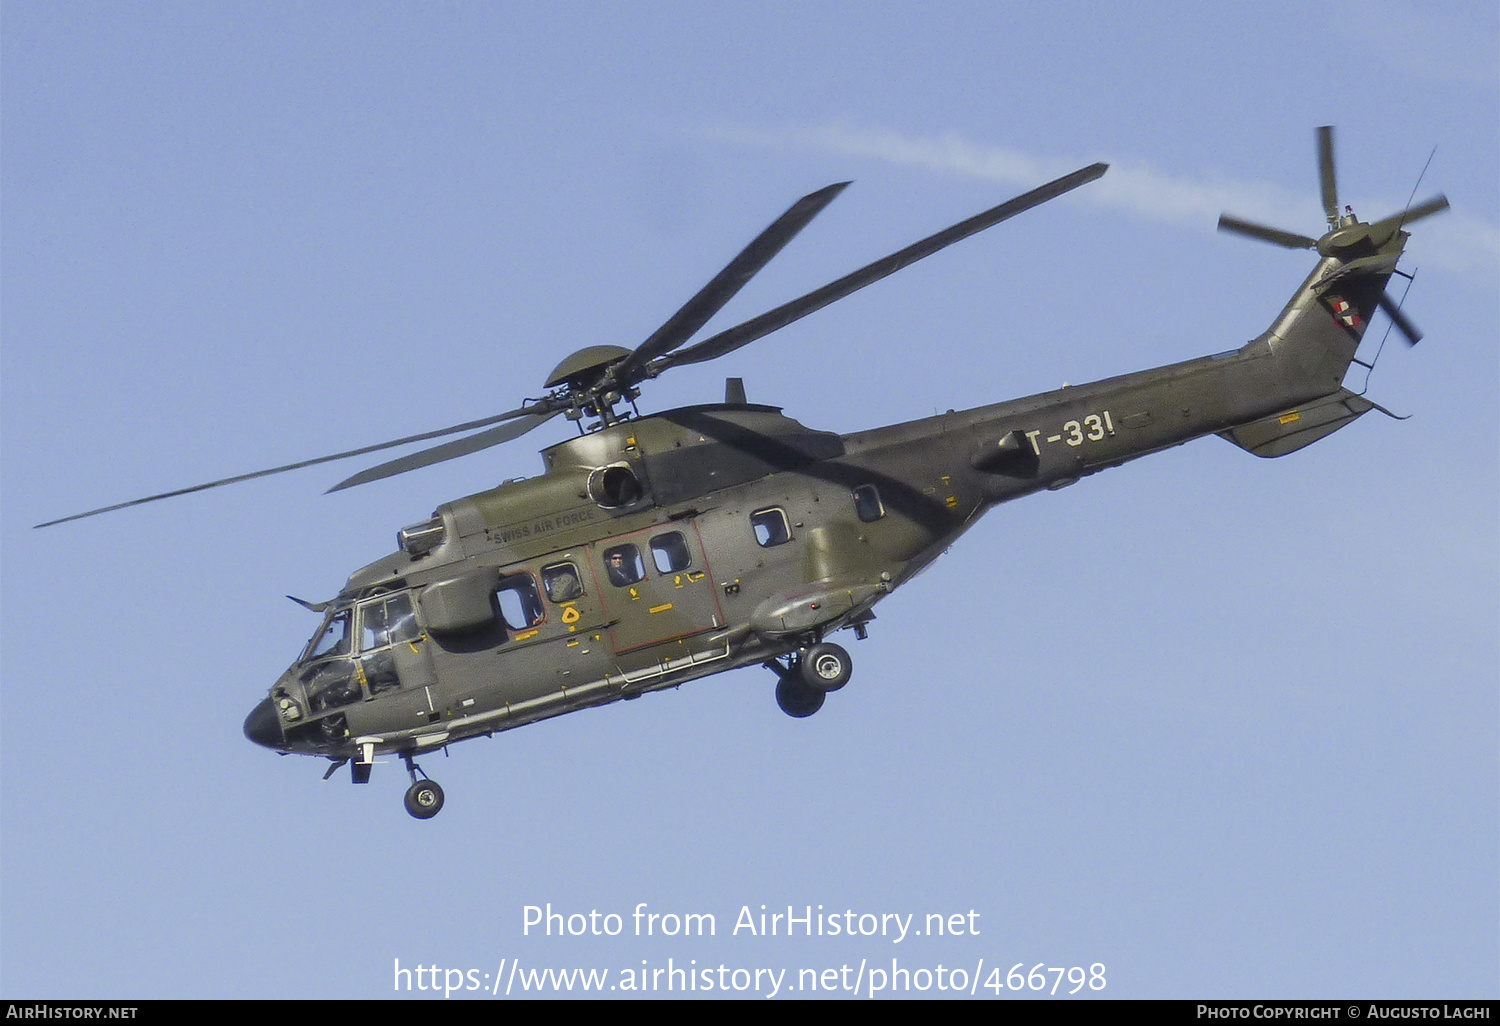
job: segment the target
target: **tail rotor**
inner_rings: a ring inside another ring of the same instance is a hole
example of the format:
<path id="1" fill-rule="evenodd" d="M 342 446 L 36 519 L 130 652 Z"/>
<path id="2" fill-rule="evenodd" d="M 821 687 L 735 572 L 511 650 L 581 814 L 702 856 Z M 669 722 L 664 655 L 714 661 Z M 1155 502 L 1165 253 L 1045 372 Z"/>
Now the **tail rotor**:
<path id="1" fill-rule="evenodd" d="M 1360 222 L 1348 205 L 1340 211 L 1336 177 L 1332 125 L 1317 128 L 1317 154 L 1321 200 L 1327 220 L 1327 231 L 1317 239 L 1248 221 L 1225 214 L 1219 217 L 1218 229 L 1287 248 L 1312 250 L 1343 263 L 1323 280 L 1330 282 L 1361 272 L 1392 271 L 1402 245 L 1391 246 L 1407 225 L 1447 209 L 1450 204 L 1442 194 L 1373 223 Z M 1401 310 L 1399 304 L 1382 290 L 1377 302 L 1409 344 L 1415 344 L 1424 336 Z"/>

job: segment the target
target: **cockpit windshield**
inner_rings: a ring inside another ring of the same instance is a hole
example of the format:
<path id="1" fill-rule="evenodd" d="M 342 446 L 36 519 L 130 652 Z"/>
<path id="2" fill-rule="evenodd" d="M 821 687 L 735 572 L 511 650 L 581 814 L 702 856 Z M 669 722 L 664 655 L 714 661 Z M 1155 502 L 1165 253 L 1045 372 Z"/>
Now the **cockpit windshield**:
<path id="1" fill-rule="evenodd" d="M 318 633 L 311 640 L 301 661 L 305 662 L 333 656 L 350 654 L 351 648 L 351 612 L 348 608 L 334 611 Z"/>
<path id="2" fill-rule="evenodd" d="M 346 606 L 331 611 L 309 643 L 295 670 L 305 688 L 312 713 L 327 712 L 402 686 L 394 647 L 405 642 L 413 647 L 423 638 L 409 593 L 386 594 L 363 602 L 356 609 Z"/>

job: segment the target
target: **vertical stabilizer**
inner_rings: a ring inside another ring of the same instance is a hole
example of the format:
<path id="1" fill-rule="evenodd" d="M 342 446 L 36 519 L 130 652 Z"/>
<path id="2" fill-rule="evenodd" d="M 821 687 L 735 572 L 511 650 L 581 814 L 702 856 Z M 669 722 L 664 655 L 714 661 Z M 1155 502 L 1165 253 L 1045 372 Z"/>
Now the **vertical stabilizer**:
<path id="1" fill-rule="evenodd" d="M 1403 228 L 1448 207 L 1447 199 L 1440 195 L 1373 223 L 1360 221 L 1348 204 L 1339 209 L 1333 147 L 1333 128 L 1327 125 L 1316 130 L 1320 193 L 1329 229 L 1318 239 L 1222 215 L 1218 228 L 1288 248 L 1314 250 L 1323 258 L 1281 314 L 1266 337 L 1271 348 L 1283 362 L 1286 386 L 1298 398 L 1329 396 L 1341 390 L 1344 375 L 1377 308 L 1384 308 L 1401 334 L 1414 345 L 1422 336 L 1384 291 L 1409 236 Z"/>

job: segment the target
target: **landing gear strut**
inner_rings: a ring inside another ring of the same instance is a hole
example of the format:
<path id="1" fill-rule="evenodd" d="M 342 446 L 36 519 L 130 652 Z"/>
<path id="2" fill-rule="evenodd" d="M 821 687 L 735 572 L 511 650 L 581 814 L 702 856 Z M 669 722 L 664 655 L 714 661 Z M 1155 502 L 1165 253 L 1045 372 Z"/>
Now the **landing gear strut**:
<path id="1" fill-rule="evenodd" d="M 425 773 L 416 764 L 408 753 L 403 756 L 412 782 L 404 797 L 405 808 L 412 817 L 423 820 L 432 818 L 442 809 L 444 802 L 444 794 L 442 788 L 434 781 L 427 778 Z M 418 779 L 417 773 L 422 773 L 422 779 Z"/>
<path id="2" fill-rule="evenodd" d="M 784 713 L 795 718 L 805 718 L 817 712 L 823 705 L 827 694 L 843 687 L 849 680 L 852 670 L 852 661 L 847 651 L 837 644 L 822 642 L 803 649 L 784 663 L 777 659 L 763 664 L 777 674 L 776 701 Z"/>

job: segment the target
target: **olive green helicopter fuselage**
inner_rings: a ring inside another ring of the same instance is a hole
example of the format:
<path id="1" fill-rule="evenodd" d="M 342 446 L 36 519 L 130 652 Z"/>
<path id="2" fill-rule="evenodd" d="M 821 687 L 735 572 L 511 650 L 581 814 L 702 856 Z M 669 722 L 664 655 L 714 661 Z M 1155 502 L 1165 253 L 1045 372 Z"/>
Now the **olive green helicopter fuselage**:
<path id="1" fill-rule="evenodd" d="M 352 575 L 306 651 L 246 723 L 269 748 L 353 760 L 356 774 L 382 753 L 410 756 L 560 714 L 641 695 L 727 669 L 765 663 L 794 684 L 799 655 L 846 627 L 862 637 L 875 605 L 913 577 L 994 506 L 1213 433 L 1262 456 L 1278 456 L 1320 439 L 1374 407 L 1341 384 L 1405 238 L 1402 232 L 1385 246 L 1379 270 L 1338 277 L 1343 261 L 1323 258 L 1267 333 L 1231 352 L 998 404 L 841 436 L 805 427 L 772 407 L 737 402 L 693 407 L 614 423 L 544 450 L 545 473 L 439 506 L 431 521 L 402 531 L 402 549 Z M 795 716 L 822 702 L 822 693 L 803 692 L 782 703 Z"/>
<path id="2" fill-rule="evenodd" d="M 457 742 L 756 663 L 774 671 L 778 705 L 792 717 L 812 715 L 851 678 L 850 654 L 829 637 L 845 629 L 864 639 L 875 605 L 907 583 L 994 506 L 1213 433 L 1263 458 L 1285 455 L 1328 435 L 1377 406 L 1342 384 L 1377 307 L 1412 344 L 1421 337 L 1384 289 L 1410 236 L 1403 228 L 1448 206 L 1441 196 L 1371 223 L 1338 206 L 1331 128 L 1318 129 L 1318 166 L 1327 230 L 1318 239 L 1224 216 L 1219 229 L 1318 254 L 1321 259 L 1266 332 L 1239 348 L 1194 360 L 964 411 L 843 435 L 807 428 L 774 407 L 748 403 L 741 380 L 729 378 L 724 402 L 642 416 L 635 409 L 640 384 L 674 367 L 717 359 L 975 233 L 1098 179 L 1107 165 L 1087 166 L 945 229 L 757 317 L 689 345 L 691 338 L 849 183 L 833 184 L 799 199 L 635 350 L 601 344 L 569 355 L 548 378 L 544 397 L 480 420 L 77 514 L 45 525 L 443 436 L 462 436 L 360 472 L 335 487 L 349 487 L 458 457 L 517 437 L 562 414 L 579 425 L 580 435 L 544 450 L 544 472 L 439 506 L 430 519 L 398 532 L 398 551 L 354 573 L 334 600 L 306 606 L 323 617 L 309 644 L 244 721 L 247 738 L 274 751 L 322 756 L 364 783 L 379 756 L 401 757 L 412 780 L 405 806 L 418 819 L 436 815 L 445 797 L 414 760 Z"/>

